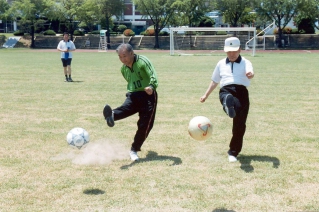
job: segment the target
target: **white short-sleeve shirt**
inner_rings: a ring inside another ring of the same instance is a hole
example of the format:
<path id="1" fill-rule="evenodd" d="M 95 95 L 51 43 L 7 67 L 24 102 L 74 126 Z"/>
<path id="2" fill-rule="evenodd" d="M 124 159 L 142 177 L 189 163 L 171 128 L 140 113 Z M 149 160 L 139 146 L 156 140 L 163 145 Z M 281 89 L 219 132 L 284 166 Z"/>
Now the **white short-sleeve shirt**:
<path id="1" fill-rule="evenodd" d="M 65 40 L 61 40 L 59 43 L 57 48 L 60 49 L 64 50 L 65 48 L 65 50 L 68 49 L 74 50 L 76 49 L 74 43 L 70 40 L 68 40 L 68 42 L 63 41 Z M 65 52 L 61 52 L 61 58 L 65 58 Z M 69 52 L 69 54 L 68 58 L 72 58 L 73 54 L 72 56 L 72 52 Z"/>
<path id="2" fill-rule="evenodd" d="M 253 73 L 253 70 L 252 63 L 248 60 L 243 57 L 239 56 L 237 60 L 235 62 L 231 62 L 226 58 L 219 61 L 216 66 L 212 75 L 211 80 L 215 82 L 220 84 L 220 88 L 227 85 L 232 84 L 242 85 L 248 87 L 250 84 L 250 80 L 245 74 L 249 72 Z"/>

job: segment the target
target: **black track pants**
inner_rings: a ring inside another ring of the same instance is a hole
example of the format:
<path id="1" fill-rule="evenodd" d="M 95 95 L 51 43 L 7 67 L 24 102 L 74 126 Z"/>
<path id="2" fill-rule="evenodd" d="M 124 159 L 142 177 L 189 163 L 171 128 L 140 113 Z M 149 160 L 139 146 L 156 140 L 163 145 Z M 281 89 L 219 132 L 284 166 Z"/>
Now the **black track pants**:
<path id="1" fill-rule="evenodd" d="M 157 92 L 154 90 L 152 95 L 148 95 L 145 91 L 139 91 L 126 94 L 126 99 L 123 104 L 119 107 L 113 110 L 114 114 L 114 119 L 115 121 L 126 118 L 138 112 L 139 118 L 137 125 L 138 129 L 137 129 L 132 146 L 132 150 L 136 151 L 140 151 L 141 147 L 148 136 L 153 126 L 155 118 L 157 103 Z"/>
<path id="2" fill-rule="evenodd" d="M 248 91 L 246 87 L 241 85 L 228 85 L 221 88 L 219 94 L 221 104 L 223 104 L 223 101 L 225 97 L 229 94 L 233 95 L 235 104 L 234 107 L 236 112 L 236 116 L 233 119 L 233 126 L 232 131 L 233 135 L 231 140 L 230 142 L 229 149 L 228 153 L 234 156 L 238 155 L 242 149 L 243 143 L 243 139 L 246 129 L 246 122 L 249 110 L 249 106 L 250 104 L 249 99 L 249 95 Z"/>

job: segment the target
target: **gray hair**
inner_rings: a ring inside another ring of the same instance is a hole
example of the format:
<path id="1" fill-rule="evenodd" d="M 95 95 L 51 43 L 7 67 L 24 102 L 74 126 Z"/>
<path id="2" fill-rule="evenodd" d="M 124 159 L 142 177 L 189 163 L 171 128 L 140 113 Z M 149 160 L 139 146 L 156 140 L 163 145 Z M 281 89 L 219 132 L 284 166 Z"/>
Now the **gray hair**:
<path id="1" fill-rule="evenodd" d="M 133 52 L 133 48 L 130 44 L 126 43 L 122 43 L 124 44 L 120 44 L 116 49 L 117 54 L 119 51 L 123 51 L 123 50 L 129 53 L 132 52 Z"/>

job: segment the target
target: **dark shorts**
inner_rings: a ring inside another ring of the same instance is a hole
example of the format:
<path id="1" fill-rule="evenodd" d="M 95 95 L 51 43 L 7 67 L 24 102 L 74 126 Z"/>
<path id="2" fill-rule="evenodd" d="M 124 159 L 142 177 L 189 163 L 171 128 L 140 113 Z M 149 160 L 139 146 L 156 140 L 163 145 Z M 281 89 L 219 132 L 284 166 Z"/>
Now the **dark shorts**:
<path id="1" fill-rule="evenodd" d="M 71 64 L 72 58 L 68 58 L 68 59 L 61 58 L 61 60 L 64 68 L 65 67 L 72 65 Z"/>

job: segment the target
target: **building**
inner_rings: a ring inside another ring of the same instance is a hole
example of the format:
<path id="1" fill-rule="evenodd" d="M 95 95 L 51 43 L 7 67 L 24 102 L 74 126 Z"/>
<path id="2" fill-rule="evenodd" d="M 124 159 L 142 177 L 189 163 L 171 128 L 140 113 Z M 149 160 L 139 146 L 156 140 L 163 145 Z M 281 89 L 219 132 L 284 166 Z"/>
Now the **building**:
<path id="1" fill-rule="evenodd" d="M 116 19 L 114 16 L 113 22 L 118 25 L 123 24 L 134 31 L 136 35 L 138 35 L 142 32 L 146 30 L 148 26 L 152 25 L 152 21 L 149 19 L 148 19 L 139 12 L 137 6 L 135 5 L 134 4 L 132 0 L 124 0 L 125 4 L 125 9 L 122 15 L 119 19 Z"/>

